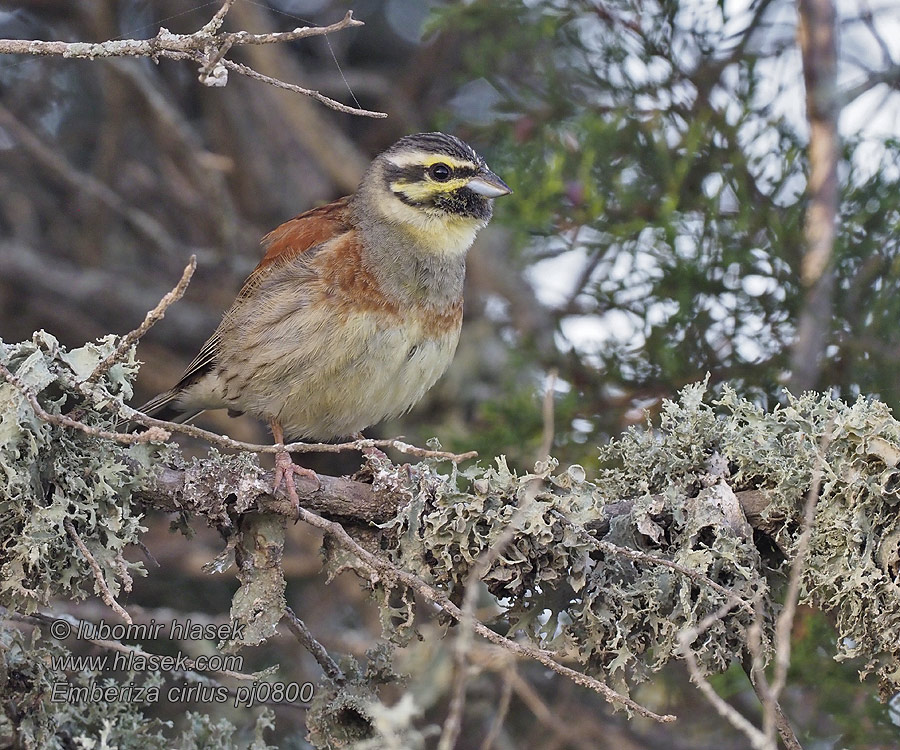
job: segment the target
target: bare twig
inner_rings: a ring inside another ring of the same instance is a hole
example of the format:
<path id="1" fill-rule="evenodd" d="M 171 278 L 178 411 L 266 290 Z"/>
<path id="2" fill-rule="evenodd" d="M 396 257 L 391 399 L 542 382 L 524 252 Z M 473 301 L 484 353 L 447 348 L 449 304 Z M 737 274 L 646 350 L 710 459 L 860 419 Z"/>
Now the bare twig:
<path id="1" fill-rule="evenodd" d="M 301 507 L 299 511 L 299 518 L 329 535 L 340 545 L 355 555 L 371 581 L 375 582 L 381 580 L 405 585 L 436 606 L 455 620 L 461 623 L 465 614 L 442 592 L 429 585 L 416 575 L 396 567 L 390 562 L 368 551 L 352 538 L 340 524 L 328 520 Z M 475 632 L 490 641 L 521 657 L 535 660 L 555 672 L 570 679 L 577 684 L 595 691 L 610 702 L 624 707 L 643 717 L 664 723 L 673 721 L 677 718 L 671 714 L 659 715 L 618 692 L 596 679 L 558 663 L 552 653 L 532 646 L 514 641 L 495 632 L 476 619 L 472 624 Z"/>
<path id="2" fill-rule="evenodd" d="M 456 463 L 477 457 L 477 452 L 471 451 L 460 454 L 445 451 L 426 449 L 411 445 L 398 438 L 390 439 L 365 439 L 336 444 L 299 442 L 284 444 L 260 445 L 237 440 L 187 424 L 169 422 L 150 417 L 132 408 L 125 406 L 120 410 L 127 419 L 149 427 L 158 427 L 171 432 L 176 432 L 208 442 L 218 447 L 246 452 L 263 453 L 278 453 L 284 451 L 295 453 L 337 453 L 351 450 L 364 451 L 373 447 L 384 448 L 392 448 L 402 453 L 420 458 L 429 458 L 452 461 Z"/>
<path id="3" fill-rule="evenodd" d="M 189 283 L 196 268 L 196 256 L 192 255 L 188 264 L 185 268 L 181 278 L 175 287 L 161 299 L 159 303 L 147 314 L 141 325 L 122 338 L 115 350 L 111 353 L 101 362 L 97 366 L 84 382 L 89 384 L 97 381 L 118 361 L 123 358 L 132 345 L 139 341 L 154 324 L 163 318 L 168 307 L 182 297 Z"/>
<path id="4" fill-rule="evenodd" d="M 554 402 L 555 388 L 558 376 L 558 370 L 554 368 L 549 371 L 542 407 L 542 418 L 543 426 L 541 443 L 535 460 L 542 461 L 546 460 L 552 449 L 555 432 L 554 417 Z"/>
<path id="5" fill-rule="evenodd" d="M 743 660 L 743 667 L 761 704 L 763 712 L 762 730 L 757 728 L 716 693 L 700 670 L 690 645 L 697 636 L 729 611 L 724 608 L 704 619 L 697 627 L 683 631 L 679 636 L 679 647 L 687 662 L 692 679 L 704 695 L 721 715 L 746 735 L 756 750 L 777 750 L 776 732 L 788 750 L 803 750 L 778 699 L 786 683 L 791 651 L 791 633 L 799 599 L 802 575 L 814 526 L 815 511 L 821 485 L 825 452 L 832 438 L 832 426 L 829 422 L 817 446 L 816 460 L 805 502 L 801 531 L 791 565 L 791 571 L 784 605 L 775 625 L 775 673 L 771 684 L 766 677 L 762 642 L 763 626 L 763 615 L 760 610 L 761 600 L 759 594 L 754 601 L 754 619 L 747 632 L 747 650 L 749 657 Z M 730 608 L 733 602 L 724 605 Z"/>
<path id="6" fill-rule="evenodd" d="M 797 739 L 788 719 L 779 702 L 772 700 L 771 691 L 763 686 L 758 679 L 759 671 L 753 668 L 746 658 L 742 663 L 743 668 L 761 704 L 768 700 L 772 702 L 775 715 L 775 726 L 781 739 L 787 750 L 803 750 L 802 746 Z"/>
<path id="7" fill-rule="evenodd" d="M 500 697 L 494 717 L 490 728 L 481 745 L 480 750 L 491 750 L 500 734 L 510 706 L 513 687 L 513 676 L 515 672 L 515 666 L 510 663 L 502 673 L 502 684 Z"/>
<path id="8" fill-rule="evenodd" d="M 340 21 L 327 26 L 297 27 L 293 31 L 255 34 L 244 31 L 232 32 L 220 32 L 221 24 L 235 0 L 224 0 L 222 6 L 204 26 L 192 34 L 175 34 L 162 27 L 154 38 L 141 40 L 112 40 L 99 43 L 0 39 L 0 54 L 22 54 L 76 58 L 150 57 L 157 61 L 160 57 L 179 60 L 190 59 L 200 63 L 200 81 L 207 85 L 224 85 L 226 79 L 215 74 L 220 66 L 285 89 L 312 97 L 329 107 L 345 113 L 378 118 L 387 117 L 386 113 L 348 107 L 315 91 L 274 79 L 227 59 L 225 55 L 233 46 L 262 45 L 290 42 L 314 36 L 321 36 L 364 24 L 353 17 L 350 9 Z"/>
<path id="9" fill-rule="evenodd" d="M 882 54 L 882 64 L 886 67 L 893 66 L 893 57 L 892 52 L 883 35 L 876 25 L 873 11 L 869 3 L 865 0 L 861 0 L 860 4 L 860 19 L 870 34 L 876 42 Z"/>
<path id="10" fill-rule="evenodd" d="M 130 625 L 133 624 L 132 618 L 124 608 L 116 602 L 105 580 L 102 570 L 94 557 L 78 534 L 70 518 L 65 518 L 63 522 L 65 529 L 85 558 L 91 569 L 102 599 L 111 609 Z"/>
<path id="11" fill-rule="evenodd" d="M 155 426 L 143 433 L 137 434 L 128 434 L 109 431 L 98 428 L 73 419 L 64 415 L 52 414 L 46 411 L 40 404 L 34 392 L 19 378 L 8 369 L 4 364 L 0 363 L 0 374 L 12 385 L 19 390 L 29 403 L 37 416 L 42 420 L 48 423 L 80 431 L 88 435 L 102 439 L 111 440 L 121 444 L 128 445 L 151 442 L 164 442 L 171 437 L 170 433 L 163 428 Z"/>
<path id="12" fill-rule="evenodd" d="M 200 33 L 208 35 L 215 35 L 220 29 L 224 21 L 225 17 L 236 0 L 224 0 L 220 8 L 205 25 L 201 28 Z"/>
<path id="13" fill-rule="evenodd" d="M 791 654 L 791 636 L 800 594 L 801 582 L 814 525 L 815 513 L 821 487 L 825 453 L 831 441 L 833 425 L 830 421 L 817 445 L 815 466 L 813 467 L 811 483 L 806 496 L 801 531 L 792 563 L 784 605 L 775 623 L 775 665 L 773 678 L 770 685 L 762 669 L 755 670 L 762 695 L 764 730 L 773 742 L 776 729 L 789 748 L 799 747 L 799 743 L 782 711 L 778 700 L 786 683 Z"/>
<path id="14" fill-rule="evenodd" d="M 573 523 L 561 511 L 553 510 L 553 515 L 558 518 L 577 534 L 582 540 L 587 542 L 596 549 L 618 556 L 632 560 L 669 568 L 693 580 L 699 584 L 707 586 L 725 597 L 727 601 L 739 606 L 752 614 L 753 612 L 752 604 L 699 571 L 687 568 L 671 560 L 640 551 L 620 546 L 605 540 L 597 539 L 586 530 Z"/>
<path id="15" fill-rule="evenodd" d="M 678 635 L 679 649 L 684 657 L 692 680 L 720 716 L 724 718 L 749 739 L 754 750 L 777 750 L 773 742 L 738 711 L 719 696 L 699 667 L 696 656 L 691 646 L 698 636 L 729 613 L 734 606 L 735 602 L 727 602 L 715 612 L 702 619 L 695 627 L 682 630 Z"/>
<path id="16" fill-rule="evenodd" d="M 885 69 L 868 74 L 864 80 L 858 84 L 850 87 L 841 92 L 839 98 L 839 104 L 843 106 L 847 106 L 862 95 L 879 85 L 885 84 L 889 87 L 889 91 L 900 86 L 900 64 L 894 64 Z"/>
<path id="17" fill-rule="evenodd" d="M 348 11 L 342 20 L 327 26 L 300 27 L 291 31 L 265 34 L 254 34 L 242 31 L 227 33 L 210 33 L 209 28 L 217 19 L 220 26 L 224 16 L 222 11 L 227 9 L 224 5 L 203 28 L 191 34 L 175 34 L 162 27 L 154 38 L 138 40 L 131 39 L 113 40 L 97 43 L 32 40 L 0 39 L 0 54 L 26 54 L 40 56 L 59 56 L 67 58 L 148 57 L 177 57 L 182 60 L 184 55 L 204 51 L 211 45 L 217 46 L 230 39 L 232 46 L 282 43 L 337 32 L 348 28 L 362 26 L 363 22 L 353 18 L 352 11 Z"/>
<path id="18" fill-rule="evenodd" d="M 386 118 L 388 114 L 348 106 L 322 94 L 318 91 L 285 82 L 261 73 L 247 66 L 224 58 L 221 63 L 228 69 L 253 79 L 267 83 L 275 87 L 305 95 L 315 99 L 331 109 L 348 114 L 377 118 Z"/>
<path id="19" fill-rule="evenodd" d="M 447 717 L 444 722 L 437 750 L 451 750 L 455 748 L 461 730 L 465 704 L 467 683 L 469 679 L 470 667 L 468 660 L 467 648 L 459 644 L 464 638 L 463 634 L 458 634 L 454 646 L 454 670 L 452 690 Z"/>
<path id="20" fill-rule="evenodd" d="M 346 682 L 346 677 L 338 665 L 328 653 L 324 646 L 317 641 L 307 626 L 290 607 L 286 607 L 284 619 L 288 627 L 300 643 L 316 660 L 327 676 L 336 683 L 341 684 Z"/>
<path id="21" fill-rule="evenodd" d="M 407 498 L 403 493 L 376 492 L 372 484 L 346 478 L 317 474 L 316 480 L 300 477 L 295 482 L 302 505 L 310 510 L 331 517 L 339 517 L 358 524 L 382 523 L 396 515 L 399 507 Z M 200 459 L 186 468 L 176 468 L 162 465 L 157 467 L 155 474 L 144 479 L 142 486 L 134 490 L 135 497 L 145 504 L 165 512 L 184 511 L 208 517 L 212 508 L 219 509 L 217 490 L 207 486 L 203 478 L 208 475 L 211 459 Z M 271 503 L 273 475 L 271 471 L 262 475 L 255 490 L 247 489 L 242 505 L 247 511 L 262 510 L 270 512 L 294 513 L 282 487 L 274 495 L 278 505 Z M 766 506 L 765 495 L 755 489 L 735 493 L 746 514 L 755 513 L 757 518 Z M 682 570 L 669 560 L 634 552 L 649 564 L 659 564 L 696 577 L 698 583 L 709 585 L 710 581 L 700 573 L 687 569 Z M 606 523 L 612 517 L 628 512 L 634 501 L 624 500 L 614 504 L 613 511 L 606 505 L 602 522 Z M 620 549 L 614 546 L 606 551 L 616 555 Z M 572 525 L 577 532 L 587 534 L 584 530 Z M 757 520 L 757 527 L 764 522 Z M 725 594 L 728 589 L 719 592 Z"/>
<path id="22" fill-rule="evenodd" d="M 461 611 L 462 617 L 454 644 L 454 685 L 447 717 L 444 724 L 437 750 L 452 750 L 455 746 L 461 729 L 466 691 L 469 675 L 469 653 L 472 647 L 472 638 L 475 620 L 474 613 L 478 585 L 518 531 L 520 522 L 529 508 L 540 488 L 542 480 L 536 479 L 529 484 L 522 498 L 520 506 L 501 533 L 488 549 L 481 554 L 469 572 L 466 581 Z"/>

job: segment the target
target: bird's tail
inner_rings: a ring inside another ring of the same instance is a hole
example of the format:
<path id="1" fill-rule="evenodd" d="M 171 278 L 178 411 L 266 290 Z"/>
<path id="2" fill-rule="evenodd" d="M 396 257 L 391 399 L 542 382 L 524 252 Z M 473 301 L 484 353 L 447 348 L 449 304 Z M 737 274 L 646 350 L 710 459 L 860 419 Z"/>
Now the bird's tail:
<path id="1" fill-rule="evenodd" d="M 182 389 L 177 387 L 159 394 L 138 408 L 137 411 L 154 418 L 177 423 L 188 423 L 205 410 L 198 408 L 183 408 L 178 400 Z M 138 426 L 134 421 L 129 424 L 129 431 Z"/>

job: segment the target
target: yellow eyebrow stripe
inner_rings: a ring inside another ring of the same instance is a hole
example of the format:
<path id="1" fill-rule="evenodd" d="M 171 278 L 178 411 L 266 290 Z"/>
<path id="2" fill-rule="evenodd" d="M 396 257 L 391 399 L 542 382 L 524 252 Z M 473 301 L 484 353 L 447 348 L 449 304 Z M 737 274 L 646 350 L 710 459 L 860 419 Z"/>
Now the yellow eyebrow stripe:
<path id="1" fill-rule="evenodd" d="M 420 201 L 432 197 L 439 194 L 453 191 L 462 187 L 468 183 L 470 178 L 457 178 L 441 183 L 435 182 L 415 181 L 411 182 L 402 180 L 391 183 L 391 189 L 395 192 L 402 192 L 409 200 Z"/>
<path id="2" fill-rule="evenodd" d="M 460 159 L 449 155 L 437 154 L 421 151 L 416 151 L 390 155 L 386 157 L 389 162 L 398 167 L 406 167 L 416 165 L 427 167 L 437 163 L 443 163 L 453 168 L 466 168 L 477 169 L 477 165 L 470 160 Z"/>

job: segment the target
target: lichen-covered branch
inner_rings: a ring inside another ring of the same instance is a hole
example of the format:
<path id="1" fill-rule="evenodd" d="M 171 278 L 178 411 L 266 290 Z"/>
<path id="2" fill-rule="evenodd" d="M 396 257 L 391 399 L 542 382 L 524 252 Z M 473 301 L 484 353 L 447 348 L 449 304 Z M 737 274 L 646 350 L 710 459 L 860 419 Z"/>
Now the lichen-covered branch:
<path id="1" fill-rule="evenodd" d="M 398 467 L 382 456 L 369 458 L 373 483 L 323 476 L 319 487 L 301 482 L 301 520 L 325 532 L 327 571 L 353 570 L 371 592 L 385 627 L 385 644 L 400 645 L 411 639 L 422 617 L 447 616 L 520 659 L 532 660 L 644 717 L 667 719 L 632 700 L 627 691 L 674 659 L 685 658 L 702 679 L 751 651 L 758 673 L 773 657 L 777 600 L 771 590 L 805 548 L 806 565 L 797 569 L 800 600 L 828 611 L 837 625 L 837 656 L 863 656 L 863 674 L 876 674 L 885 696 L 896 690 L 900 605 L 893 580 L 900 565 L 900 522 L 894 508 L 900 496 L 900 425 L 882 403 L 861 399 L 852 405 L 811 393 L 766 412 L 726 387 L 713 396 L 703 382 L 684 389 L 678 401 L 665 403 L 660 424 L 630 431 L 600 449 L 600 470 L 591 478 L 577 465 L 560 470 L 552 459 L 523 474 L 511 470 L 502 458 L 464 468 L 431 455 L 412 467 Z M 225 535 L 225 550 L 210 567 L 223 571 L 234 556 L 241 581 L 232 614 L 253 624 L 252 643 L 272 635 L 286 611 L 280 565 L 284 523 L 290 510 L 250 451 L 186 461 L 174 445 L 153 441 L 126 446 L 110 438 L 136 370 L 132 349 L 91 384 L 90 375 L 122 345 L 115 336 L 69 352 L 43 332 L 28 342 L 0 346 L 0 364 L 10 376 L 0 381 L 0 496 L 16 499 L 0 519 L 0 605 L 25 614 L 48 604 L 52 597 L 82 598 L 94 591 L 99 569 L 112 597 L 144 568 L 136 562 L 123 569 L 123 550 L 140 542 L 140 514 L 150 508 L 203 518 Z M 374 738 L 379 675 L 352 669 L 342 682 L 326 673 L 324 697 L 310 714 L 322 738 L 338 730 L 336 706 L 352 706 L 362 738 Z M 477 580 L 493 595 L 497 613 L 490 621 L 466 616 L 465 602 Z M 802 523 L 816 470 L 823 476 L 813 524 Z M 97 564 L 86 563 L 64 523 L 68 518 Z"/>
<path id="2" fill-rule="evenodd" d="M 148 312 L 140 326 L 123 337 L 118 344 L 115 350 L 108 355 L 93 371 L 86 380 L 84 384 L 90 384 L 97 381 L 104 374 L 117 362 L 126 357 L 128 350 L 136 344 L 147 332 L 154 325 L 165 316 L 166 310 L 183 296 L 196 268 L 196 256 L 192 255 L 182 274 L 182 276 L 174 288 L 164 296 L 154 308 Z"/>

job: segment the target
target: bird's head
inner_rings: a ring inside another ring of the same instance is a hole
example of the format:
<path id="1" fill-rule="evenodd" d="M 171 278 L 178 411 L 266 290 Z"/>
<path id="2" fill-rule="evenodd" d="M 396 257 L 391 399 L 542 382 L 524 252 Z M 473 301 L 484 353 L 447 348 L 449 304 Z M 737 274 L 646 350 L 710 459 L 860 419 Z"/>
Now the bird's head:
<path id="1" fill-rule="evenodd" d="M 410 135 L 401 139 L 375 159 L 363 179 L 359 192 L 381 217 L 412 235 L 420 245 L 435 252 L 465 253 L 478 231 L 491 219 L 493 199 L 511 193 L 510 189 L 503 180 L 489 169 L 484 159 L 467 143 L 451 135 L 436 132 Z"/>

